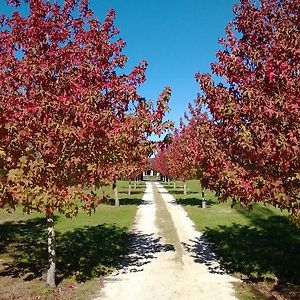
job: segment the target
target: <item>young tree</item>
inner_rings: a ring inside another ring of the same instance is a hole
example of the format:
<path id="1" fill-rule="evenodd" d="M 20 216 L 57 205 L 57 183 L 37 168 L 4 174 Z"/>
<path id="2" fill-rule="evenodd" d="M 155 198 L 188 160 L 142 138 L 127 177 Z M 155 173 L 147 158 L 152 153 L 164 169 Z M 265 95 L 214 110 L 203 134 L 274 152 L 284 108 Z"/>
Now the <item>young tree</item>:
<path id="1" fill-rule="evenodd" d="M 208 178 L 203 167 L 210 161 L 215 158 L 215 146 L 211 128 L 212 124 L 206 115 L 189 105 L 190 115 L 185 116 L 188 123 L 186 126 L 182 121 L 180 127 L 174 134 L 171 141 L 156 155 L 153 166 L 163 174 L 167 174 L 172 177 L 185 182 L 188 179 L 195 178 L 199 179 L 208 186 L 210 181 L 205 180 Z M 186 194 L 186 185 L 184 185 L 184 194 Z M 209 179 L 212 174 L 209 172 Z M 211 182 L 214 183 L 215 179 Z"/>
<path id="2" fill-rule="evenodd" d="M 168 103 L 171 93 L 171 89 L 166 87 L 159 97 L 155 106 L 155 108 L 151 101 L 145 102 L 144 98 L 135 111 L 135 114 L 128 114 L 119 124 L 115 126 L 114 130 L 111 135 L 111 139 L 110 143 L 115 147 L 111 147 L 110 154 L 111 158 L 108 163 L 107 167 L 103 168 L 106 172 L 105 176 L 113 181 L 113 189 L 115 193 L 115 205 L 118 206 L 118 197 L 116 181 L 121 178 L 126 178 L 130 180 L 139 174 L 143 172 L 146 167 L 148 158 L 153 152 L 157 145 L 157 143 L 149 140 L 150 135 L 155 134 L 159 135 L 170 127 L 170 121 L 163 122 L 163 118 L 168 108 Z"/>
<path id="3" fill-rule="evenodd" d="M 216 158 L 201 166 L 210 178 L 210 183 L 217 173 L 219 173 L 217 182 L 221 185 L 215 188 L 222 198 L 232 197 L 246 205 L 251 205 L 256 201 L 262 201 L 288 210 L 293 217 L 299 221 L 300 201 L 299 195 L 300 181 L 300 158 L 299 154 L 300 126 L 299 120 L 300 116 L 300 88 L 299 84 L 300 74 L 300 53 L 299 49 L 300 31 L 300 2 L 287 0 L 262 0 L 255 3 L 249 0 L 241 0 L 240 4 L 234 7 L 235 18 L 226 29 L 226 38 L 219 41 L 225 48 L 217 53 L 218 61 L 212 64 L 213 73 L 223 78 L 226 84 L 215 83 L 210 75 L 197 73 L 196 77 L 204 94 L 198 98 L 198 110 L 207 109 L 211 115 L 211 125 L 215 146 L 214 150 L 219 149 L 215 154 Z"/>
<path id="4" fill-rule="evenodd" d="M 171 178 L 171 174 L 170 174 L 166 159 L 167 153 L 166 149 L 162 147 L 162 148 L 159 149 L 152 162 L 152 166 L 154 170 L 155 170 L 164 176 Z"/>
<path id="5" fill-rule="evenodd" d="M 179 130 L 175 130 L 172 143 L 170 145 L 167 149 L 167 155 L 166 162 L 168 166 L 169 172 L 172 178 L 183 181 L 184 183 L 183 192 L 185 196 L 187 192 L 186 187 L 186 180 L 196 177 L 197 168 L 193 161 L 195 161 L 193 155 L 191 155 L 191 151 L 190 146 L 191 142 L 190 127 L 185 125 L 181 122 Z"/>
<path id="6" fill-rule="evenodd" d="M 142 98 L 137 94 L 137 88 L 145 79 L 146 61 L 140 64 L 127 74 L 121 72 L 126 62 L 126 56 L 121 53 L 126 43 L 121 39 L 117 39 L 118 31 L 114 25 L 115 12 L 111 9 L 102 23 L 94 17 L 85 0 L 69 0 L 60 5 L 47 0 L 27 0 L 30 10 L 29 16 L 21 16 L 16 9 L 12 16 L 2 16 L 0 20 L 0 131 L 0 206 L 21 203 L 27 212 L 33 210 L 44 212 L 47 218 L 48 234 L 49 266 L 47 281 L 50 286 L 55 286 L 55 251 L 53 217 L 56 210 L 68 217 L 76 215 L 79 207 L 92 211 L 100 200 L 93 191 L 89 195 L 83 192 L 81 187 L 96 188 L 111 181 L 111 173 L 105 169 L 118 156 L 120 160 L 124 159 L 123 152 L 118 152 L 122 147 L 121 137 L 116 128 L 128 119 L 129 113 L 139 118 L 143 112 L 144 116 L 160 115 L 154 126 L 160 130 L 168 99 L 159 102 L 159 107 L 155 110 Z M 21 1 L 9 0 L 9 4 L 19 5 Z M 82 200 L 80 205 L 78 198 Z"/>

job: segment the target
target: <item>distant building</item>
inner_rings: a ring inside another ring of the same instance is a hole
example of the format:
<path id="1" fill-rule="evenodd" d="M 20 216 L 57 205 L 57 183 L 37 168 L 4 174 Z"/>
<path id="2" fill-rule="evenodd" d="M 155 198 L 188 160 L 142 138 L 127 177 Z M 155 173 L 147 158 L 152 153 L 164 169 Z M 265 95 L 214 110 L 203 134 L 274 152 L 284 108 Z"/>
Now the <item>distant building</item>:
<path id="1" fill-rule="evenodd" d="M 143 172 L 142 177 L 148 176 L 155 177 L 159 177 L 160 175 L 161 174 L 152 168 L 152 164 L 153 158 L 148 158 L 148 165 L 147 169 Z"/>
<path id="2" fill-rule="evenodd" d="M 158 176 L 156 177 L 160 176 L 159 172 L 158 172 L 155 170 L 149 168 L 148 170 L 147 168 L 147 170 L 143 172 L 143 176 Z"/>

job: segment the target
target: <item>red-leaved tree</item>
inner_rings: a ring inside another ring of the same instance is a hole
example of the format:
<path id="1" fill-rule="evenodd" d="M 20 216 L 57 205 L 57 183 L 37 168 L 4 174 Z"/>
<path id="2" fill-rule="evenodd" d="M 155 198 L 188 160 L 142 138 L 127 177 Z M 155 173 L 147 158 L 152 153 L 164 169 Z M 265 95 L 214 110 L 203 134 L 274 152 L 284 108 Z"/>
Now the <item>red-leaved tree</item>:
<path id="1" fill-rule="evenodd" d="M 50 286 L 55 286 L 55 269 L 54 214 L 56 210 L 68 217 L 76 215 L 80 207 L 91 210 L 101 201 L 93 192 L 87 194 L 82 192 L 82 187 L 96 188 L 110 182 L 115 174 L 107 169 L 111 162 L 123 163 L 127 158 L 124 151 L 130 142 L 124 142 L 123 134 L 118 128 L 127 128 L 129 132 L 125 137 L 134 141 L 143 135 L 143 139 L 137 143 L 144 143 L 146 135 L 163 130 L 167 125 L 162 122 L 167 106 L 170 89 L 165 90 L 166 96 L 155 108 L 137 94 L 137 88 L 145 79 L 146 62 L 142 62 L 127 74 L 122 73 L 127 58 L 122 52 L 125 45 L 123 40 L 117 38 L 118 32 L 114 25 L 115 12 L 111 9 L 102 23 L 94 17 L 85 0 L 67 0 L 62 5 L 46 0 L 31 0 L 26 1 L 8 0 L 11 5 L 29 5 L 29 16 L 21 16 L 16 7 L 12 16 L 1 16 L 0 23 L 0 206 L 14 206 L 21 203 L 26 211 L 36 210 L 45 213 L 47 218 L 48 236 L 49 267 L 47 281 Z M 155 117 L 157 121 L 150 125 L 145 124 L 143 117 L 151 122 Z M 148 152 L 144 148 L 142 156 Z"/>
<path id="2" fill-rule="evenodd" d="M 197 168 L 194 157 L 191 153 L 190 145 L 192 136 L 190 130 L 190 126 L 186 126 L 185 124 L 181 123 L 179 129 L 174 132 L 173 138 L 172 142 L 166 150 L 166 154 L 167 153 L 165 162 L 168 167 L 169 173 L 172 178 L 178 180 L 183 181 L 184 183 L 183 192 L 185 196 L 187 192 L 186 187 L 186 180 L 196 178 Z"/>
<path id="3" fill-rule="evenodd" d="M 240 4 L 234 7 L 235 18 L 226 29 L 226 38 L 219 40 L 224 49 L 217 53 L 218 61 L 212 64 L 213 73 L 223 78 L 226 83 L 216 83 L 209 74 L 197 74 L 196 77 L 204 94 L 198 98 L 198 111 L 208 110 L 211 117 L 210 134 L 214 137 L 207 140 L 213 141 L 213 149 L 215 158 L 210 158 L 202 163 L 201 167 L 205 173 L 205 182 L 211 184 L 222 199 L 231 197 L 250 207 L 255 201 L 262 201 L 289 211 L 292 216 L 299 221 L 300 193 L 300 125 L 299 121 L 300 117 L 300 49 L 299 45 L 300 37 L 300 2 L 287 0 L 262 0 L 255 3 L 249 0 L 241 0 Z"/>
<path id="4" fill-rule="evenodd" d="M 107 164 L 103 169 L 105 172 L 105 178 L 109 178 L 112 183 L 115 194 L 115 206 L 119 205 L 118 195 L 116 187 L 116 183 L 117 179 L 132 179 L 143 172 L 147 167 L 147 162 L 148 158 L 154 151 L 157 146 L 158 142 L 154 142 L 148 139 L 150 136 L 154 134 L 160 135 L 168 129 L 172 124 L 168 121 L 163 122 L 163 118 L 168 109 L 168 104 L 171 93 L 171 89 L 166 87 L 159 97 L 154 108 L 152 103 L 143 99 L 139 99 L 142 101 L 136 109 L 134 114 L 129 114 L 125 116 L 124 120 L 115 125 L 111 138 L 109 142 L 112 146 L 110 149 L 110 159 Z"/>

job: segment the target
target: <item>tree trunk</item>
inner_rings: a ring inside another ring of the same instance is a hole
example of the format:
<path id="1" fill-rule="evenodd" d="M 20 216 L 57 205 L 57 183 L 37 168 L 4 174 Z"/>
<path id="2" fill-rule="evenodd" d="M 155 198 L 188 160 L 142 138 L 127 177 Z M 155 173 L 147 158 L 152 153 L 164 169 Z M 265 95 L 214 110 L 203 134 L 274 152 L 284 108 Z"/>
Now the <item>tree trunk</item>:
<path id="1" fill-rule="evenodd" d="M 131 195 L 131 180 L 129 180 L 128 193 L 128 195 Z"/>
<path id="2" fill-rule="evenodd" d="M 201 195 L 200 198 L 201 196 L 201 201 L 204 201 L 205 199 L 205 194 L 201 184 L 200 182 L 200 191 Z"/>
<path id="3" fill-rule="evenodd" d="M 174 186 L 173 186 L 175 190 L 176 188 L 176 181 L 174 179 Z"/>
<path id="4" fill-rule="evenodd" d="M 56 262 L 55 240 L 54 221 L 54 216 L 52 211 L 48 210 L 47 213 L 47 222 L 48 242 L 48 262 L 49 264 L 47 274 L 47 278 L 46 282 L 51 288 L 55 288 L 56 286 L 55 282 Z"/>
<path id="5" fill-rule="evenodd" d="M 115 206 L 119 206 L 119 202 L 118 193 L 116 180 L 114 180 L 113 183 L 112 187 L 114 192 L 115 200 Z"/>
<path id="6" fill-rule="evenodd" d="M 184 180 L 183 194 L 186 195 L 187 195 L 187 185 L 185 181 Z"/>
<path id="7" fill-rule="evenodd" d="M 137 178 L 135 178 L 134 185 L 134 189 L 138 188 L 137 187 Z"/>

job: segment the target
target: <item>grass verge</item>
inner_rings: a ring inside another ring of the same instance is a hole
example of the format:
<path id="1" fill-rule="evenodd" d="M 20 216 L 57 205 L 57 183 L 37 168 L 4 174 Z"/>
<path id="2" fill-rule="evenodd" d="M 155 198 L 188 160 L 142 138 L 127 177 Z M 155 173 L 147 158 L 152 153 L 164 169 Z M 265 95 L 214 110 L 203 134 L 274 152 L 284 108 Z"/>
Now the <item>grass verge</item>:
<path id="1" fill-rule="evenodd" d="M 56 215 L 55 220 L 57 251 L 57 281 L 58 285 L 56 289 L 48 289 L 44 282 L 45 268 L 47 264 L 47 245 L 46 222 L 42 214 L 34 213 L 25 216 L 20 208 L 11 214 L 0 210 L 0 299 L 6 299 L 87 299 L 94 292 L 100 289 L 102 277 L 117 267 L 123 256 L 127 253 L 130 236 L 128 229 L 132 226 L 138 205 L 141 201 L 146 184 L 141 184 L 128 195 L 128 182 L 118 182 L 120 206 L 115 208 L 108 203 L 99 205 L 95 213 L 90 216 L 84 212 L 80 212 L 76 218 L 68 219 L 61 215 Z"/>
<path id="2" fill-rule="evenodd" d="M 183 196 L 183 183 L 177 182 L 175 190 L 171 184 L 163 184 L 185 209 L 199 231 L 203 232 L 206 237 L 211 243 L 222 264 L 229 272 L 243 279 L 243 283 L 237 288 L 237 296 L 241 299 L 300 299 L 300 279 L 299 275 L 300 265 L 300 229 L 290 222 L 286 213 L 271 206 L 266 206 L 258 204 L 250 211 L 246 208 L 239 206 L 231 208 L 229 203 L 220 203 L 211 191 L 205 190 L 206 208 L 201 208 L 201 189 L 198 181 L 187 181 L 188 194 Z"/>

